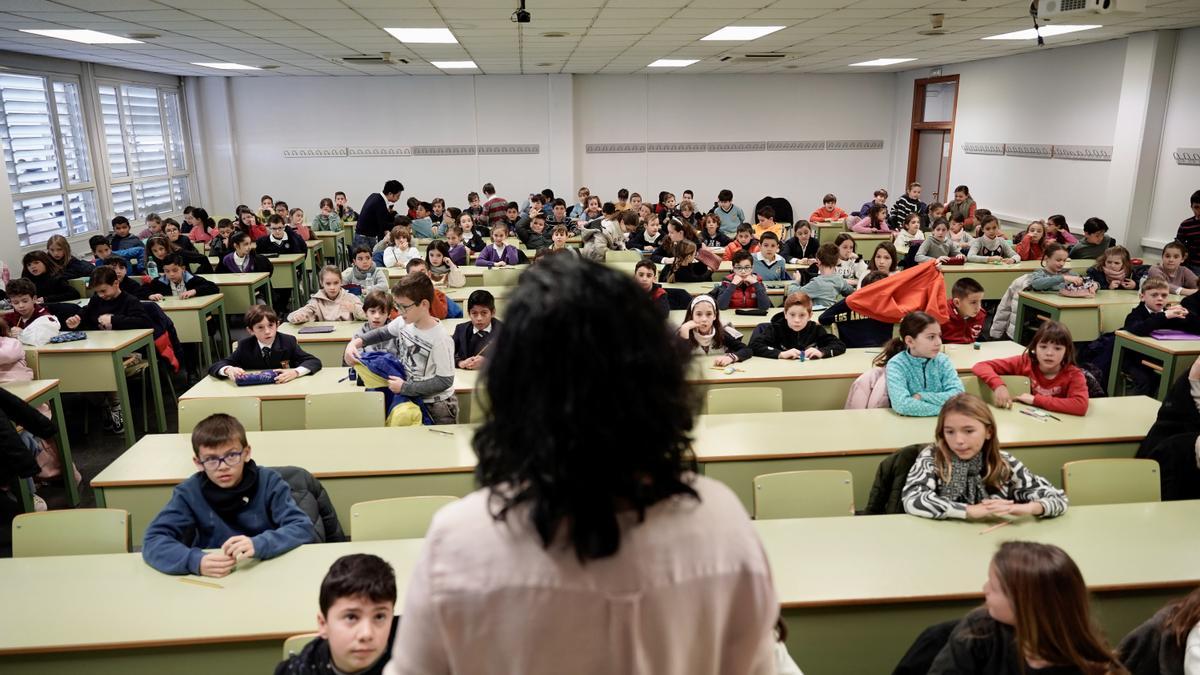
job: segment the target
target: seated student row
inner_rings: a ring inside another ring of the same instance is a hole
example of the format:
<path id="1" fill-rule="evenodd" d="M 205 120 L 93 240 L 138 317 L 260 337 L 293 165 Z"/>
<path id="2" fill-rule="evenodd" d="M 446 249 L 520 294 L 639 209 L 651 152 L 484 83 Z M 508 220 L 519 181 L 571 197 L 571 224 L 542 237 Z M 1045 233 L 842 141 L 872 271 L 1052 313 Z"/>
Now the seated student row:
<path id="1" fill-rule="evenodd" d="M 429 580 L 424 572 L 425 564 L 419 564 L 409 591 L 409 596 L 395 650 L 395 657 L 417 669 L 427 669 L 414 664 L 423 663 L 430 667 L 435 663 L 454 654 L 460 658 L 466 653 L 461 651 L 466 645 L 459 643 L 460 636 L 471 633 L 470 628 L 464 624 L 438 631 L 428 632 L 432 625 L 425 622 L 430 618 L 425 610 L 429 607 L 428 603 L 444 602 L 440 590 L 425 585 Z M 598 287 L 596 283 L 588 284 L 586 275 L 575 275 L 574 281 L 580 282 L 579 291 L 565 293 L 562 299 L 556 301 L 549 317 L 562 312 L 569 312 L 571 316 L 568 322 L 573 324 L 582 321 L 581 325 L 591 329 L 581 334 L 588 340 L 604 341 L 612 339 L 612 332 L 618 329 L 613 325 L 606 325 L 600 316 L 590 320 L 586 318 L 598 305 L 606 315 L 613 310 L 605 308 L 607 300 L 603 284 L 614 284 L 612 293 L 620 285 L 613 279 L 601 279 Z M 740 586 L 739 597 L 743 599 L 737 602 L 745 603 L 752 599 L 746 595 L 753 589 L 755 604 L 760 597 L 765 601 L 754 610 L 748 605 L 738 624 L 752 635 L 759 634 L 762 638 L 752 639 L 743 647 L 748 650 L 743 658 L 765 659 L 770 646 L 769 628 L 775 620 L 777 609 L 770 600 L 773 596 L 768 576 L 756 572 L 747 578 L 747 583 Z M 695 485 L 702 497 L 702 504 L 706 504 L 705 511 L 697 511 L 693 514 L 705 523 L 706 536 L 687 539 L 687 556 L 698 562 L 707 558 L 706 554 L 696 549 L 695 545 L 703 541 L 709 541 L 728 552 L 730 542 L 745 536 L 730 529 L 731 522 L 726 526 L 726 518 L 711 510 L 715 508 L 730 508 L 721 495 L 721 489 L 700 477 L 692 478 L 685 477 L 685 485 Z M 516 371 L 523 371 L 527 357 L 513 353 L 527 350 L 514 348 L 518 342 L 524 347 L 531 347 L 540 353 L 541 348 L 550 348 L 560 337 L 556 332 L 543 328 L 540 334 L 529 333 L 533 326 L 544 325 L 558 325 L 559 321 L 547 321 L 545 317 L 530 317 L 519 300 L 511 315 L 518 328 L 514 336 L 510 338 L 512 346 L 505 348 L 506 344 L 502 342 L 496 352 L 496 358 L 502 359 L 493 375 Z M 428 565 L 439 565 L 438 569 L 449 570 L 439 566 L 453 561 L 457 550 L 459 533 L 475 532 L 473 522 L 474 506 L 483 504 L 477 500 L 466 500 L 444 511 L 435 522 L 434 527 L 430 534 L 430 542 L 439 542 L 436 552 L 427 548 Z M 519 403 L 515 398 L 509 403 L 498 403 L 496 407 L 504 409 L 494 411 L 492 425 L 496 433 L 501 433 L 504 426 L 513 427 L 520 415 L 535 415 L 537 419 L 547 419 L 542 415 L 552 415 L 549 400 L 542 402 L 530 398 L 527 390 L 526 395 Z M 1053 515 L 1052 510 L 1045 507 L 1047 503 L 1058 508 L 1054 493 L 1041 494 L 1032 499 L 1016 499 L 1011 503 L 1004 503 L 1002 490 L 996 494 L 989 493 L 989 484 L 980 485 L 969 480 L 958 486 L 951 481 L 947 483 L 948 487 L 963 490 L 963 494 L 973 492 L 982 493 L 993 499 L 1000 496 L 1000 500 L 987 504 L 987 511 L 999 512 L 1005 509 L 1017 511 L 1026 504 L 1041 505 L 1048 515 Z M 645 523 L 626 534 L 617 535 L 622 539 L 630 537 L 620 549 L 612 548 L 603 553 L 597 553 L 588 548 L 587 558 L 600 561 L 613 556 L 639 556 L 641 548 L 636 529 L 653 529 L 667 514 L 663 506 L 655 506 L 648 511 Z M 669 357 L 673 350 L 662 336 L 658 338 L 656 343 L 640 347 L 646 354 L 646 358 L 629 362 L 628 367 L 643 375 L 647 374 L 644 368 L 664 358 L 675 358 L 676 383 L 681 384 L 685 365 L 680 357 Z M 614 307 L 621 307 L 624 312 L 631 308 L 638 312 L 631 320 L 639 327 L 638 334 L 644 334 L 649 338 L 659 331 L 655 327 L 659 321 L 646 310 L 637 310 L 637 302 L 632 290 L 623 290 L 621 296 L 612 298 Z M 961 401 L 964 407 L 963 437 L 971 439 L 971 446 L 978 440 L 980 448 L 978 452 L 982 452 L 987 439 L 987 423 L 970 415 L 971 397 L 963 396 L 953 401 Z M 528 457 L 530 446 L 520 439 L 514 438 L 513 442 L 518 443 L 523 458 L 518 466 L 527 466 L 531 468 L 546 461 L 553 461 L 554 448 L 565 448 L 571 438 L 580 441 L 576 430 L 562 439 L 566 444 L 550 438 L 535 447 L 547 449 L 551 454 L 531 463 Z M 687 664 L 656 660 L 659 665 L 657 672 L 717 672 L 718 663 L 709 663 L 705 666 L 697 663 Z M 526 390 L 526 383 L 518 385 L 517 378 L 501 379 L 498 375 L 488 381 L 494 401 L 509 401 L 503 396 L 516 387 Z M 603 661 L 588 661 L 599 664 L 615 657 L 613 653 L 605 651 L 603 656 L 592 655 L 585 645 L 583 651 L 573 650 L 571 662 L 578 666 L 581 660 L 604 659 Z M 505 646 L 501 651 L 510 655 L 523 644 L 520 630 L 515 630 L 502 642 Z M 213 555 L 229 557 L 247 553 L 244 541 L 225 540 L 224 544 L 230 549 Z M 558 546 L 546 549 L 547 553 L 542 552 L 542 546 L 550 546 L 551 542 L 560 536 L 542 537 L 540 545 L 531 547 L 530 553 L 539 557 L 548 554 L 557 556 Z M 205 459 L 212 459 L 213 469 L 219 469 L 233 459 L 231 453 L 210 455 L 213 450 L 203 449 Z M 613 446 L 615 430 L 593 434 L 600 437 L 586 443 L 595 443 L 611 448 L 621 448 L 619 444 Z M 636 456 L 642 456 L 642 452 L 635 452 L 626 459 L 626 454 L 635 450 L 631 448 L 615 456 L 610 451 L 603 460 L 608 463 L 622 463 Z M 594 491 L 603 488 L 595 483 L 595 473 L 588 468 L 582 466 L 580 470 L 587 474 L 592 487 L 584 488 L 571 482 L 571 491 L 581 489 Z M 713 640 L 704 642 L 732 657 L 731 645 L 715 635 Z M 559 662 L 542 652 L 548 660 L 541 662 L 544 667 L 534 667 L 530 672 L 547 672 L 547 668 L 553 670 Z M 724 593 L 724 586 L 713 583 L 704 583 L 699 588 L 703 588 L 706 595 Z M 540 276 L 551 283 L 549 287 L 562 286 L 549 275 L 542 275 L 539 270 L 525 283 L 538 282 Z M 678 520 L 680 514 L 662 522 L 668 523 L 678 535 L 682 526 L 686 526 L 685 521 Z M 577 458 L 599 457 L 602 453 L 590 453 L 574 447 L 570 453 Z M 551 615 L 557 616 L 552 608 L 542 607 L 542 611 L 535 611 L 528 615 L 549 619 Z M 573 611 L 586 610 L 589 598 L 575 597 Z M 1011 490 L 1010 495 L 1016 495 L 1022 488 L 1018 478 L 1011 483 L 1003 483 Z M 948 434 L 943 433 L 941 442 L 953 445 L 950 451 L 967 446 L 947 438 Z M 481 453 L 481 460 L 488 462 L 493 460 L 501 461 L 506 455 L 496 455 Z M 526 510 L 512 511 L 509 516 L 510 525 L 515 524 L 514 518 L 522 518 Z M 755 551 L 760 549 L 752 544 L 753 534 L 747 547 L 734 547 L 738 551 Z M 557 392 L 553 402 L 554 410 L 563 404 L 562 398 L 563 392 Z M 547 492 L 539 499 L 555 499 L 559 489 L 565 486 L 560 484 L 555 492 Z M 580 646 L 579 639 L 589 643 L 584 633 L 575 635 L 572 644 Z M 765 567 L 758 553 L 759 561 L 751 568 L 765 572 Z M 477 611 L 462 614 L 484 620 L 486 616 Z M 639 389 L 633 388 L 626 392 L 633 395 L 631 402 L 641 400 L 636 393 Z M 577 394 L 566 392 L 571 404 L 578 403 Z M 567 530 L 568 534 L 577 534 L 576 529 L 584 526 L 575 520 L 575 527 Z M 471 535 L 478 554 L 481 543 L 478 536 Z M 685 552 L 677 548 L 684 542 L 675 538 L 675 555 Z M 687 641 L 693 645 L 696 638 L 694 631 L 689 631 Z M 669 651 L 681 658 L 692 650 Z M 485 432 L 476 442 L 487 444 L 489 436 Z M 651 651 L 661 655 L 655 659 L 663 658 L 659 650 L 664 646 L 659 640 L 657 649 Z M 543 597 L 550 599 L 546 594 L 554 592 L 548 587 L 541 590 Z M 492 660 L 504 658 L 488 649 L 483 651 L 492 654 Z M 482 466 L 483 476 L 493 475 L 490 469 Z M 509 471 L 501 471 L 497 476 L 504 475 L 503 480 L 508 481 Z M 574 555 L 569 547 L 560 553 L 565 556 Z M 571 473 L 561 476 L 561 481 L 571 481 Z M 962 476 L 961 471 L 950 470 L 950 476 Z M 572 367 L 579 371 L 582 364 L 572 361 Z M 588 299 L 587 306 L 575 304 L 584 298 Z M 948 406 L 946 417 L 950 417 L 955 408 Z M 601 277 L 607 276 L 612 277 L 612 273 L 598 272 Z M 661 414 L 661 408 L 650 406 L 646 409 L 654 408 L 657 414 Z M 489 527 L 502 525 L 495 525 L 489 514 Z M 559 532 L 559 528 L 549 528 L 546 532 Z M 979 425 L 980 429 L 972 432 L 971 425 Z M 622 575 L 622 583 L 629 584 L 629 579 Z M 971 459 L 956 455 L 960 461 L 967 461 Z M 965 506 L 962 510 L 965 515 L 971 515 Z M 484 594 L 483 589 L 476 589 L 475 594 Z M 585 370 L 594 370 L 595 366 L 587 365 Z M 670 513 L 675 512 L 676 506 L 669 506 Z M 606 371 L 616 364 L 605 364 Z M 497 561 L 502 560 L 503 556 L 499 550 L 494 553 L 501 556 Z M 690 594 L 696 592 L 692 586 L 688 586 Z M 666 592 L 667 588 L 660 588 L 656 593 Z M 465 602 L 470 598 L 463 596 L 459 601 Z M 507 440 L 497 439 L 497 442 L 507 444 Z M 650 455 L 658 453 L 645 453 L 644 460 Z M 640 643 L 644 638 L 633 636 Z M 516 447 L 502 445 L 501 448 L 510 447 L 515 451 Z M 647 390 L 642 393 L 648 396 L 652 393 Z M 238 449 L 244 451 L 244 441 Z M 543 639 L 547 637 L 547 633 L 540 633 Z M 661 382 L 657 377 L 650 382 Z M 620 330 L 628 330 L 628 326 L 623 326 Z M 662 481 L 656 480 L 656 487 Z M 592 269 L 588 274 L 596 274 Z M 508 420 L 501 424 L 500 419 Z M 484 549 L 491 550 L 486 544 Z M 1048 654 L 1036 654 L 1043 657 Z M 979 504 L 983 503 L 984 499 L 980 499 Z M 444 558 L 445 554 L 453 557 Z M 552 294 L 549 299 L 555 300 Z M 713 615 L 712 620 L 719 618 Z M 560 320 L 567 317 L 559 316 Z"/>

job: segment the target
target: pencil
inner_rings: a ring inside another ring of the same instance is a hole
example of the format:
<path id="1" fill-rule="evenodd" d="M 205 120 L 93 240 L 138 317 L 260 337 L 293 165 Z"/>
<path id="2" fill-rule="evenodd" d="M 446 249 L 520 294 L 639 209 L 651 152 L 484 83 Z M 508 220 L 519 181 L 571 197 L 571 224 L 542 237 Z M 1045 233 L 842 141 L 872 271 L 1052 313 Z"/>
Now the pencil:
<path id="1" fill-rule="evenodd" d="M 208 588 L 223 589 L 224 587 L 216 583 L 194 579 L 187 577 L 180 577 L 178 581 Z"/>
<path id="2" fill-rule="evenodd" d="M 980 531 L 979 534 L 986 534 L 1003 527 L 1011 524 L 1013 521 L 1004 521 Z"/>

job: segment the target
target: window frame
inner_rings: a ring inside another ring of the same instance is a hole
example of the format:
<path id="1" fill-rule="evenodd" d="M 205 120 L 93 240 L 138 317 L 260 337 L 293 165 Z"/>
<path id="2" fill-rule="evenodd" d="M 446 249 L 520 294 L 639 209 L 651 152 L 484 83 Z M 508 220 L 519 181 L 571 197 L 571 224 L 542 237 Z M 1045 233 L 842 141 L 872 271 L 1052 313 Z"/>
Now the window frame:
<path id="1" fill-rule="evenodd" d="M 186 112 L 183 84 L 171 85 L 104 77 L 95 79 L 93 87 L 96 98 L 96 115 L 104 161 L 104 168 L 108 186 L 103 198 L 110 211 L 114 212 L 112 201 L 112 189 L 128 184 L 134 212 L 125 214 L 132 223 L 141 224 L 150 211 L 143 209 L 138 194 L 140 184 L 165 181 L 168 201 L 172 204 L 169 209 L 152 211 L 161 216 L 180 216 L 186 204 L 176 204 L 174 182 L 182 178 L 186 186 L 187 201 L 191 201 L 194 190 L 194 162 L 189 140 L 189 124 Z M 154 88 L 162 142 L 165 173 L 153 175 L 141 175 L 140 166 L 136 171 L 131 136 L 131 129 L 126 110 L 124 87 Z M 100 102 L 101 87 L 111 87 L 116 95 L 116 106 L 127 175 L 117 177 L 112 175 L 112 167 L 105 138 L 103 112 Z M 175 170 L 171 157 L 175 150 L 170 127 L 166 101 L 169 92 L 177 97 L 179 113 L 181 155 L 186 166 L 183 171 Z"/>
<path id="2" fill-rule="evenodd" d="M 56 72 L 43 72 L 20 68 L 7 68 L 4 74 L 41 79 L 44 94 L 46 98 L 50 132 L 56 157 L 56 166 L 59 176 L 59 187 L 19 193 L 10 190 L 15 213 L 15 204 L 29 200 L 54 197 L 61 199 L 66 228 L 61 234 L 69 240 L 85 239 L 95 233 L 103 232 L 101 196 L 97 180 L 94 149 L 91 143 L 84 79 L 78 75 Z M 66 166 L 67 160 L 60 125 L 60 114 L 54 84 L 61 83 L 74 85 L 79 99 L 80 127 L 84 132 L 84 137 L 75 141 L 86 150 L 85 162 L 90 180 L 72 183 Z M 91 227 L 81 232 L 73 232 L 73 219 L 71 213 L 71 196 L 88 192 L 93 192 L 94 222 Z M 44 248 L 45 242 L 29 243 L 28 228 L 23 235 L 14 228 L 18 245 L 24 251 Z"/>

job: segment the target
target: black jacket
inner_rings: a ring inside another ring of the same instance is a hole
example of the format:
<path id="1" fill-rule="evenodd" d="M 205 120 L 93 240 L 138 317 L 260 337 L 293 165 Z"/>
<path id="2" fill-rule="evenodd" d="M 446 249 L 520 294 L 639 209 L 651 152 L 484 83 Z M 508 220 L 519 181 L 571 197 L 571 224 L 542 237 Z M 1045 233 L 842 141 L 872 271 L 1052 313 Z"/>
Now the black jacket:
<path id="1" fill-rule="evenodd" d="M 60 274 L 64 279 L 83 278 L 90 277 L 96 266 L 72 256 L 63 267 Z"/>
<path id="2" fill-rule="evenodd" d="M 1172 384 L 1158 412 L 1156 420 L 1147 433 L 1136 454 L 1137 458 L 1147 458 L 1158 443 L 1172 436 L 1189 433 L 1194 434 L 1200 432 L 1200 415 L 1191 393 L 1191 384 L 1186 372 Z"/>
<path id="3" fill-rule="evenodd" d="M 784 313 L 778 313 L 768 322 L 760 324 L 754 329 L 750 341 L 750 346 L 755 356 L 778 359 L 781 352 L 796 348 L 802 352 L 810 347 L 817 347 L 825 358 L 841 355 L 846 352 L 846 346 L 836 337 L 828 332 L 816 322 L 811 321 L 799 332 L 793 331 L 788 325 Z"/>
<path id="4" fill-rule="evenodd" d="M 862 316 L 850 309 L 844 298 L 830 307 L 819 316 L 818 322 L 823 325 L 837 324 L 838 333 L 846 346 L 853 348 L 865 348 L 882 346 L 892 337 L 893 324 Z"/>
<path id="5" fill-rule="evenodd" d="M 193 264 L 196 265 L 196 272 L 202 274 L 209 274 L 213 272 L 213 268 L 207 256 L 201 254 L 193 249 L 191 250 L 181 248 L 173 253 L 180 256 L 190 272 Z M 158 258 L 147 253 L 146 259 L 147 265 L 150 261 L 154 262 L 160 273 L 164 270 L 165 258 Z"/>
<path id="6" fill-rule="evenodd" d="M 879 465 L 870 491 L 868 501 L 863 513 L 867 515 L 901 514 L 905 512 L 902 501 L 902 494 L 908 475 L 919 454 L 928 444 L 918 443 L 903 447 L 882 460 Z"/>
<path id="7" fill-rule="evenodd" d="M 39 438 L 50 439 L 57 433 L 57 426 L 48 418 L 18 397 L 4 389 L 0 389 L 0 485 L 9 486 L 16 478 L 30 478 L 39 472 L 38 463 L 15 429 L 14 425 L 19 425 Z"/>
<path id="8" fill-rule="evenodd" d="M 1160 610 L 1152 617 L 1129 633 L 1119 644 L 1116 651 L 1119 658 L 1132 675 L 1183 675 L 1184 652 L 1173 636 L 1163 632 L 1163 624 L 1171 612 L 1173 605 Z"/>
<path id="9" fill-rule="evenodd" d="M 343 542 L 347 540 L 329 495 L 320 482 L 306 469 L 293 466 L 270 467 L 279 474 L 289 486 L 293 498 L 297 505 L 312 521 L 316 538 L 315 543 L 330 543 Z"/>
<path id="10" fill-rule="evenodd" d="M 820 244 L 815 237 L 810 237 L 807 245 L 801 245 L 798 239 L 794 235 L 783 242 L 781 249 L 781 255 L 788 263 L 795 259 L 815 259 L 818 248 Z"/>
<path id="11" fill-rule="evenodd" d="M 1144 302 L 1138 304 L 1127 316 L 1124 323 L 1124 329 L 1138 336 L 1149 336 L 1154 330 L 1166 329 L 1187 330 L 1189 324 L 1187 320 L 1182 318 L 1176 319 L 1167 319 L 1164 312 L 1157 312 L 1153 313 L 1148 310 Z"/>
<path id="12" fill-rule="evenodd" d="M 33 282 L 37 291 L 38 296 L 43 298 L 44 303 L 61 302 L 80 298 L 78 291 L 70 285 L 66 279 L 59 275 L 53 275 L 48 272 L 35 277 L 27 272 L 21 276 Z"/>
<path id="13" fill-rule="evenodd" d="M 368 196 L 359 212 L 355 233 L 360 236 L 371 237 L 378 239 L 391 229 L 393 221 L 393 217 L 388 209 L 387 202 L 381 193 L 373 193 Z"/>
<path id="14" fill-rule="evenodd" d="M 238 341 L 234 351 L 229 357 L 218 361 L 210 367 L 209 374 L 215 377 L 221 377 L 220 370 L 226 366 L 233 366 L 247 370 L 262 370 L 294 368 L 303 366 L 314 374 L 321 369 L 321 361 L 300 348 L 295 337 L 278 332 L 272 345 L 269 359 L 264 359 L 259 349 L 257 339 L 253 335 Z"/>
<path id="15" fill-rule="evenodd" d="M 659 281 L 666 283 L 670 282 L 677 283 L 711 282 L 713 273 L 704 263 L 697 261 L 693 261 L 692 263 L 675 271 L 675 279 L 670 279 L 674 264 L 664 266 L 659 277 Z"/>
<path id="16" fill-rule="evenodd" d="M 307 253 L 307 248 L 302 238 L 292 228 L 285 229 L 286 235 L 285 241 L 276 244 L 269 235 L 259 238 L 256 242 L 256 252 L 261 255 L 274 254 L 288 254 Z"/>
<path id="17" fill-rule="evenodd" d="M 335 672 L 332 665 L 332 658 L 327 640 L 318 637 L 306 645 L 300 652 L 279 663 L 274 671 L 274 675 L 330 675 Z M 390 658 L 401 617 L 394 617 L 387 644 L 380 659 L 369 668 L 356 673 L 356 675 L 381 675 Z"/>
<path id="18" fill-rule="evenodd" d="M 731 243 L 732 239 L 718 230 L 716 234 L 711 236 L 704 232 L 699 233 L 701 245 L 709 248 L 718 247 L 722 248 Z"/>
<path id="19" fill-rule="evenodd" d="M 106 314 L 112 314 L 112 330 L 119 330 L 150 328 L 154 328 L 150 318 L 143 308 L 138 297 L 128 292 L 121 292 L 118 296 L 110 300 L 105 300 L 96 295 L 92 296 L 83 311 L 79 330 L 101 330 L 98 321 L 99 317 Z"/>
<path id="20" fill-rule="evenodd" d="M 1014 629 L 990 617 L 986 609 L 980 608 L 973 611 L 964 618 L 953 631 L 947 644 L 936 657 L 930 670 L 929 675 L 949 675 L 963 673 L 974 673 L 978 675 L 1022 675 L 1035 672 L 1039 675 L 1074 675 L 1082 672 L 1076 668 L 1067 666 L 1053 666 L 1032 671 L 1024 666 L 1024 657 L 1018 653 Z"/>
<path id="21" fill-rule="evenodd" d="M 665 238 L 665 233 L 661 230 L 653 242 L 647 241 L 644 227 L 640 228 L 631 235 L 626 245 L 626 249 L 642 252 L 648 247 L 656 248 Z"/>
<path id="22" fill-rule="evenodd" d="M 197 296 L 208 296 L 220 293 L 219 287 L 212 282 L 198 275 L 185 274 L 185 280 L 184 285 L 187 290 L 195 290 Z M 169 281 L 163 276 L 146 285 L 148 292 L 146 296 L 160 294 L 166 297 L 172 297 L 172 292 Z"/>
<path id="23" fill-rule="evenodd" d="M 495 339 L 502 324 L 500 320 L 493 318 L 490 332 L 480 337 L 476 337 L 474 326 L 469 322 L 460 323 L 454 330 L 453 337 L 455 364 L 465 359 L 479 354 L 485 346 Z"/>

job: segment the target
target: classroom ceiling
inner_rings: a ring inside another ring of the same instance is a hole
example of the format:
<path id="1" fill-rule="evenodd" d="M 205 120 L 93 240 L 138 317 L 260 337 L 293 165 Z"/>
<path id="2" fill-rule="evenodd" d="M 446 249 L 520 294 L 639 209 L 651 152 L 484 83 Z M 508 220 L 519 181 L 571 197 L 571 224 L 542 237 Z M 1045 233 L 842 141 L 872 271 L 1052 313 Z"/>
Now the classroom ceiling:
<path id="1" fill-rule="evenodd" d="M 474 60 L 478 69 L 449 71 L 464 74 L 596 73 L 625 74 L 656 72 L 701 73 L 831 73 L 913 69 L 1036 50 L 1035 41 L 980 41 L 982 37 L 1032 27 L 1027 0 L 526 0 L 533 22 L 520 25 L 509 20 L 520 0 L 0 0 L 0 49 L 180 75 L 282 76 L 440 74 L 430 61 Z M 1045 39 L 1048 47 L 1108 40 L 1140 31 L 1200 26 L 1200 0 L 1147 0 L 1146 12 L 1132 16 L 1092 15 L 1073 23 L 1101 23 L 1104 28 Z M 88 45 L 19 32 L 19 29 L 89 29 L 125 36 L 143 33 L 158 34 L 143 44 Z M 449 27 L 460 44 L 402 44 L 382 30 L 386 27 Z M 784 29 L 750 42 L 699 41 L 702 36 L 730 25 L 784 25 Z M 343 57 L 386 53 L 409 63 L 369 64 L 344 62 Z M 223 71 L 197 66 L 193 62 L 230 62 L 276 69 L 254 71 Z M 884 57 L 918 60 L 882 68 L 849 68 L 849 64 Z M 687 68 L 650 69 L 647 64 L 660 59 L 701 59 Z M 932 14 L 944 14 L 944 35 L 926 36 Z M 762 52 L 785 54 L 778 60 L 749 61 L 743 55 Z"/>

